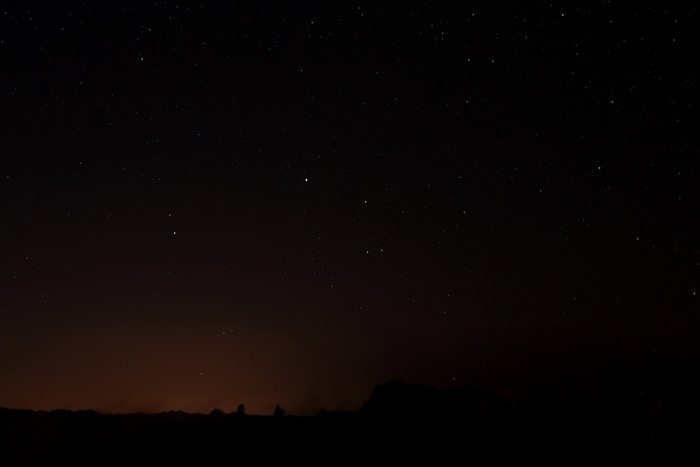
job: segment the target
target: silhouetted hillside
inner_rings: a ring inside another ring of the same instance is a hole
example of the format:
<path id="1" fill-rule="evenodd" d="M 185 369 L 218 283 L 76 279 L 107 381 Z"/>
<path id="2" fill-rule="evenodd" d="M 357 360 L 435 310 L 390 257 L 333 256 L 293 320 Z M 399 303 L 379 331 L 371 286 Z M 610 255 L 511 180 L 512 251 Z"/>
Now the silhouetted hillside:
<path id="1" fill-rule="evenodd" d="M 0 408 L 0 465 L 121 465 L 137 461 L 162 462 L 191 461 L 201 465 L 249 459 L 287 460 L 295 458 L 317 463 L 367 459 L 369 455 L 389 460 L 413 460 L 426 456 L 433 460 L 458 458 L 465 462 L 483 459 L 510 460 L 532 457 L 542 460 L 574 461 L 597 456 L 621 456 L 627 459 L 667 459 L 698 443 L 700 373 L 697 359 L 671 359 L 650 352 L 641 371 L 635 372 L 624 366 L 610 367 L 598 391 L 586 392 L 572 384 L 557 387 L 535 386 L 517 404 L 472 386 L 442 390 L 432 387 L 392 381 L 376 386 L 364 404 L 355 412 L 321 412 L 315 416 L 289 416 L 279 406 L 274 416 L 245 415 L 243 408 L 231 413 L 215 410 L 206 415 L 177 412 L 154 414 L 104 414 L 93 411 L 39 411 Z"/>

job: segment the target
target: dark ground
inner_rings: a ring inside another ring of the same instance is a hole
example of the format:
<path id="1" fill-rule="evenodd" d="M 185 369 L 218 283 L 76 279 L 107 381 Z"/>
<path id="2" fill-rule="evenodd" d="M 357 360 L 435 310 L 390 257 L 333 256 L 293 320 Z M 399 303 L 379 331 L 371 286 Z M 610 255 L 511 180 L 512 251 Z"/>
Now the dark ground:
<path id="1" fill-rule="evenodd" d="M 589 394 L 574 385 L 559 387 L 533 387 L 526 397 L 514 403 L 491 393 L 469 386 L 442 391 L 432 387 L 393 381 L 377 385 L 365 404 L 355 412 L 321 412 L 315 416 L 227 414 L 217 409 L 208 414 L 173 412 L 153 414 L 105 414 L 92 411 L 40 411 L 0 409 L 0 465 L 120 465 L 140 463 L 190 463 L 200 465 L 222 465 L 240 462 L 283 462 L 297 460 L 305 463 L 334 464 L 365 462 L 404 463 L 448 461 L 453 464 L 516 462 L 530 460 L 550 464 L 616 461 L 673 464 L 675 459 L 689 461 L 697 457 L 698 438 L 697 360 L 667 362 L 654 355 L 641 375 L 623 367 L 610 368 L 598 392 Z"/>

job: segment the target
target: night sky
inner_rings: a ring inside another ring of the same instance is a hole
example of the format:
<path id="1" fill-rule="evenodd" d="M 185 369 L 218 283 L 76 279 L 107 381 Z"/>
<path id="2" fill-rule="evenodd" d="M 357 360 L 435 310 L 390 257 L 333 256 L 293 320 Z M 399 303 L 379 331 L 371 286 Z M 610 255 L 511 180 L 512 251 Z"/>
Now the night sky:
<path id="1" fill-rule="evenodd" d="M 688 356 L 700 352 L 700 256 L 698 98 L 696 7 L 693 2 L 539 2 L 226 1 L 41 2 L 6 2 L 0 13 L 0 407 L 131 412 L 234 410 L 243 403 L 248 413 L 271 414 L 278 403 L 291 415 L 360 408 L 376 385 L 391 380 L 448 388 L 468 384 L 516 395 L 532 385 L 574 380 L 589 385 L 610 365 L 634 360 L 649 350 Z"/>

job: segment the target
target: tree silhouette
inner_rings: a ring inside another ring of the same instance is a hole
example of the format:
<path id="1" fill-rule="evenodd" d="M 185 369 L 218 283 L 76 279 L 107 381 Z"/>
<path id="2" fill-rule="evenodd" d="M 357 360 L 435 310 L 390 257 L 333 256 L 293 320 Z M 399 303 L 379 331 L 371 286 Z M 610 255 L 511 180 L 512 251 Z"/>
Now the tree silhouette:
<path id="1" fill-rule="evenodd" d="M 245 405 L 243 404 L 239 404 L 237 408 L 236 414 L 241 416 L 245 415 Z"/>
<path id="2" fill-rule="evenodd" d="M 274 411 L 274 416 L 277 417 L 281 417 L 285 415 L 285 411 L 284 410 L 280 405 L 276 405 L 276 407 Z"/>

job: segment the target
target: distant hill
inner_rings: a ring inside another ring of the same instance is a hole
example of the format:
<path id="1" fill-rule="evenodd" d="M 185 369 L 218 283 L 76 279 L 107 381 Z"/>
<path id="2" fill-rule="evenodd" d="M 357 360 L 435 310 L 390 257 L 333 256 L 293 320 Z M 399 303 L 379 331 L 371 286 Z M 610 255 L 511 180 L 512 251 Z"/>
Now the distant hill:
<path id="1" fill-rule="evenodd" d="M 656 456 L 665 459 L 697 445 L 698 435 L 700 375 L 696 361 L 667 360 L 657 355 L 651 355 L 643 373 L 635 373 L 624 367 L 610 368 L 598 393 L 585 393 L 574 385 L 559 387 L 533 387 L 524 399 L 514 404 L 497 395 L 469 386 L 444 390 L 422 385 L 391 381 L 377 385 L 357 412 L 320 412 L 314 416 L 289 416 L 281 408 L 272 416 L 247 415 L 241 410 L 231 413 L 215 410 L 208 414 L 195 414 L 177 411 L 155 414 L 106 414 L 93 411 L 40 411 L 0 408 L 0 465 L 6 467 L 24 465 L 123 465 L 139 460 L 159 463 L 189 461 L 203 466 L 246 459 L 288 460 L 293 458 L 330 463 L 381 456 L 385 459 L 414 460 L 426 455 L 434 461 L 458 457 L 463 460 L 513 460 L 528 457 L 558 459 L 567 463 L 567 459 L 614 455 L 649 460 Z"/>

